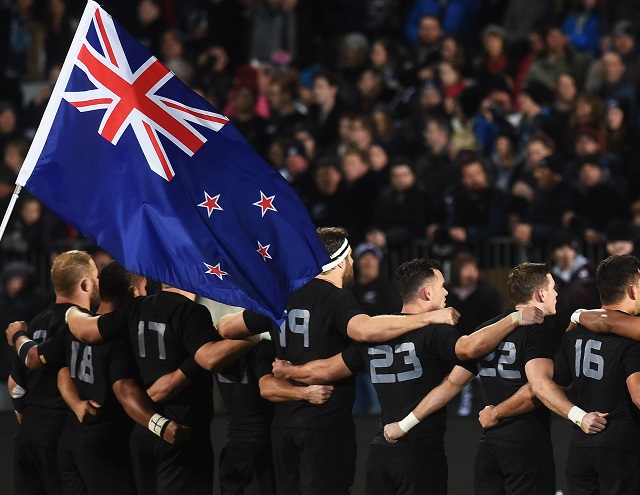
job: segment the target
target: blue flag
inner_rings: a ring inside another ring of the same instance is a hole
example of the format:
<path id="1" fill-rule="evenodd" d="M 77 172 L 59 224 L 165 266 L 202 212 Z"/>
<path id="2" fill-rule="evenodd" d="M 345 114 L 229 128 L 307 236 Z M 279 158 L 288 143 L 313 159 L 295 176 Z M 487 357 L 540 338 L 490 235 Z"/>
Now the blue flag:
<path id="1" fill-rule="evenodd" d="M 318 238 L 304 206 L 288 183 L 258 156 L 226 118 L 184 84 L 94 2 L 88 2 L 48 106 L 17 180 L 57 215 L 101 246 L 131 271 L 224 303 L 248 308 L 281 320 L 287 296 L 319 273 L 329 258 Z"/>

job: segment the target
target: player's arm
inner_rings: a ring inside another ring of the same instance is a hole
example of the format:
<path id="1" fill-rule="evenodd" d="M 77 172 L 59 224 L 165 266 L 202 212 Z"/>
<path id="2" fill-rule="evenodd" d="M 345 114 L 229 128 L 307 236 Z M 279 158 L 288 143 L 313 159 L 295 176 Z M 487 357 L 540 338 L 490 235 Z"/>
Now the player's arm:
<path id="1" fill-rule="evenodd" d="M 444 324 L 455 325 L 460 317 L 459 312 L 453 308 L 444 308 L 442 309 L 410 315 L 381 315 L 372 317 L 363 313 L 353 316 L 349 321 L 347 327 L 348 336 L 354 341 L 366 343 L 375 343 L 384 342 L 430 324 Z"/>
<path id="2" fill-rule="evenodd" d="M 593 412 L 587 413 L 572 403 L 558 384 L 553 381 L 553 360 L 545 358 L 536 358 L 528 361 L 525 366 L 525 371 L 528 380 L 536 397 L 541 400 L 544 405 L 557 414 L 564 418 L 568 418 L 577 425 L 586 433 L 597 433 L 603 430 L 607 422 L 606 417 L 609 413 Z"/>
<path id="3" fill-rule="evenodd" d="M 462 389 L 467 384 L 472 380 L 475 375 L 461 366 L 455 366 L 449 375 L 444 379 L 442 383 L 429 392 L 413 410 L 401 421 L 388 424 L 384 426 L 384 435 L 386 440 L 391 443 L 394 443 L 408 432 L 412 428 L 432 414 L 443 407 L 455 397 Z"/>
<path id="4" fill-rule="evenodd" d="M 98 325 L 99 316 L 94 316 L 82 311 L 77 306 L 73 306 L 65 313 L 65 319 L 73 335 L 78 339 L 88 344 L 94 344 L 103 342 L 104 338 L 100 332 Z"/>
<path id="5" fill-rule="evenodd" d="M 30 369 L 36 371 L 40 371 L 44 369 L 44 365 L 38 358 L 37 343 L 29 338 L 27 334 L 28 326 L 26 322 L 22 321 L 15 321 L 10 324 L 6 330 L 7 341 L 10 346 L 14 347 L 22 363 Z"/>
<path id="6" fill-rule="evenodd" d="M 635 405 L 640 409 L 640 372 L 637 372 L 630 375 L 626 378 L 626 385 L 632 400 Z"/>
<path id="7" fill-rule="evenodd" d="M 254 334 L 258 334 L 265 331 L 269 331 L 271 324 L 271 320 L 267 317 L 260 314 L 245 310 L 237 313 L 229 314 L 222 316 L 217 323 L 217 328 L 220 335 L 226 339 L 242 339 Z"/>
<path id="8" fill-rule="evenodd" d="M 320 405 L 327 401 L 331 396 L 334 387 L 330 385 L 318 385 L 298 386 L 284 379 L 277 378 L 271 374 L 266 374 L 259 379 L 260 395 L 267 400 L 276 403 L 292 401 L 306 401 L 315 405 Z"/>
<path id="9" fill-rule="evenodd" d="M 179 444 L 189 439 L 191 435 L 191 428 L 179 424 L 175 421 L 167 419 L 156 413 L 153 404 L 148 396 L 135 380 L 128 378 L 122 378 L 113 383 L 113 390 L 118 400 L 125 410 L 128 415 L 136 422 L 142 426 L 144 426 L 170 444 Z"/>
<path id="10" fill-rule="evenodd" d="M 71 410 L 76 416 L 80 423 L 89 424 L 95 422 L 98 416 L 101 405 L 93 400 L 83 400 L 80 395 L 71 377 L 69 367 L 64 367 L 59 370 L 57 380 L 58 388 L 62 397 Z"/>
<path id="11" fill-rule="evenodd" d="M 243 340 L 225 340 L 209 342 L 201 346 L 195 353 L 194 358 L 197 364 L 204 369 L 208 371 L 215 371 L 227 367 L 248 352 L 259 340 L 258 336 L 253 335 Z"/>
<path id="12" fill-rule="evenodd" d="M 12 374 L 8 378 L 7 384 L 10 397 L 11 397 L 13 405 L 17 420 L 19 424 L 22 422 L 22 416 L 24 408 L 24 402 L 26 394 L 26 389 L 18 383 L 19 380 L 13 376 L 14 371 L 12 369 Z"/>
<path id="13" fill-rule="evenodd" d="M 307 384 L 328 384 L 343 379 L 352 375 L 352 371 L 348 368 L 344 361 L 341 353 L 330 358 L 311 361 L 302 365 L 294 365 L 288 361 L 276 359 L 273 364 L 273 375 L 278 378 L 293 380 Z"/>
<path id="14" fill-rule="evenodd" d="M 177 395 L 196 379 L 199 374 L 207 372 L 195 361 L 194 357 L 188 357 L 180 366 L 177 370 L 161 376 L 147 389 L 147 393 L 154 403 L 159 403 L 167 402 L 172 399 Z"/>
<path id="15" fill-rule="evenodd" d="M 572 322 L 583 326 L 596 333 L 610 333 L 636 341 L 640 341 L 640 320 L 634 316 L 619 311 L 602 309 L 594 310 L 578 310 L 574 312 L 571 318 Z"/>
<path id="16" fill-rule="evenodd" d="M 514 329 L 521 325 L 531 325 L 543 322 L 543 314 L 540 309 L 532 307 L 525 307 L 506 316 L 500 320 L 488 326 L 478 330 L 469 335 L 463 336 L 457 341 L 455 351 L 458 358 L 462 360 L 469 360 L 478 359 L 485 356 L 494 350 L 506 336 L 510 334 Z"/>
<path id="17" fill-rule="evenodd" d="M 487 405 L 479 414 L 479 421 L 483 429 L 488 429 L 497 425 L 500 421 L 504 419 L 521 415 L 532 411 L 541 406 L 541 402 L 534 394 L 530 382 L 521 387 L 517 392 L 504 401 L 496 405 Z"/>

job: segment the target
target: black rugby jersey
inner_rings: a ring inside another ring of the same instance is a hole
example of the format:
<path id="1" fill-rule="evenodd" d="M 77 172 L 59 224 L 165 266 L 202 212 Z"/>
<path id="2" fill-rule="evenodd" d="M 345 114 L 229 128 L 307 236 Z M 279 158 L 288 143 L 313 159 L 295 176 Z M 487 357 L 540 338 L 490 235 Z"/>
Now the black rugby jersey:
<path id="1" fill-rule="evenodd" d="M 129 338 L 144 388 L 148 388 L 160 377 L 177 369 L 188 357 L 192 357 L 203 344 L 221 339 L 214 327 L 208 309 L 180 294 L 166 291 L 161 291 L 154 295 L 138 298 L 128 305 L 111 313 L 100 316 L 98 324 L 101 335 L 107 341 L 119 338 Z M 159 413 L 184 425 L 193 427 L 209 425 L 213 417 L 212 378 L 211 373 L 200 373 L 193 377 L 191 384 L 169 401 L 156 406 Z"/>
<path id="2" fill-rule="evenodd" d="M 538 358 L 553 359 L 555 354 L 554 331 L 551 323 L 546 320 L 541 324 L 518 327 L 502 341 L 495 350 L 476 363 L 470 362 L 460 364 L 473 373 L 480 375 L 483 387 L 489 404 L 497 405 L 510 397 L 528 382 L 525 371 L 525 366 L 528 361 Z M 516 417 L 504 419 L 495 427 L 485 430 L 482 439 L 497 443 L 518 444 L 529 447 L 548 447 L 550 440 L 549 410 L 543 406 L 533 411 Z M 507 312 L 488 321 L 477 328 L 483 328 L 498 321 L 512 312 Z"/>
<path id="3" fill-rule="evenodd" d="M 342 356 L 347 367 L 354 373 L 364 368 L 370 375 L 381 405 L 381 425 L 402 420 L 434 388 L 439 385 L 452 369 L 452 363 L 456 361 L 455 347 L 460 334 L 454 327 L 447 325 L 430 325 L 381 344 L 367 344 L 355 343 L 343 351 Z M 427 447 L 442 447 L 444 434 L 446 429 L 446 406 L 431 415 L 412 429 L 411 434 L 401 438 L 397 444 L 389 444 L 384 438 L 382 428 L 373 443 L 389 447 L 406 443 L 419 442 Z"/>
<path id="4" fill-rule="evenodd" d="M 595 334 L 584 327 L 579 326 L 564 336 L 561 350 L 556 358 L 555 380 L 563 386 L 572 383 L 571 396 L 579 407 L 586 411 L 608 412 L 606 429 L 595 435 L 588 435 L 575 425 L 571 446 L 576 447 L 586 447 L 601 446 L 636 451 L 640 450 L 640 415 L 638 409 L 631 400 L 626 383 L 626 378 L 640 370 L 640 344 L 630 340 L 613 335 Z"/>

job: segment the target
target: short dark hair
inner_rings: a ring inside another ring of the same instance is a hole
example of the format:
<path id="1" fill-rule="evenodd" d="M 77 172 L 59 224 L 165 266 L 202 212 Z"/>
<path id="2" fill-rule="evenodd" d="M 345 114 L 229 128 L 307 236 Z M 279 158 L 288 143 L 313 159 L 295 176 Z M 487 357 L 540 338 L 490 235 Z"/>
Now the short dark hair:
<path id="1" fill-rule="evenodd" d="M 637 257 L 630 255 L 621 255 L 619 256 L 611 256 L 602 261 L 597 267 L 596 278 L 597 287 L 600 295 L 602 305 L 617 303 L 623 300 L 628 286 L 636 284 L 639 276 L 640 262 Z"/>
<path id="2" fill-rule="evenodd" d="M 396 286 L 400 295 L 404 301 L 408 301 L 415 297 L 418 291 L 427 281 L 432 282 L 436 277 L 435 270 L 440 270 L 440 266 L 439 262 L 431 259 L 418 258 L 404 263 L 399 266 L 396 271 Z"/>
<path id="3" fill-rule="evenodd" d="M 545 263 L 530 263 L 522 263 L 512 269 L 509 274 L 507 284 L 509 296 L 514 304 L 522 304 L 531 300 L 538 289 L 547 287 L 548 283 L 547 275 L 550 273 L 549 265 Z"/>
<path id="4" fill-rule="evenodd" d="M 342 227 L 323 227 L 316 230 L 319 239 L 327 251 L 329 255 L 334 254 L 342 245 L 347 237 L 348 239 L 348 233 L 346 229 Z"/>
<path id="5" fill-rule="evenodd" d="M 103 267 L 99 279 L 99 290 L 102 301 L 113 303 L 116 308 L 123 305 L 134 299 L 133 294 L 130 288 L 139 282 L 144 277 L 128 271 L 116 261 L 112 260 Z"/>

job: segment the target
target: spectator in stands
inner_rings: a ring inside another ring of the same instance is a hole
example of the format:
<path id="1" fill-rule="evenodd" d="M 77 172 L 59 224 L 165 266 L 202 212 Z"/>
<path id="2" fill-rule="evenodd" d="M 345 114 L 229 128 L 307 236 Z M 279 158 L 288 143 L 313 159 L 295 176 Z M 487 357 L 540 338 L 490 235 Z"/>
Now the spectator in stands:
<path id="1" fill-rule="evenodd" d="M 597 4 L 597 0 L 581 0 L 579 8 L 569 13 L 564 20 L 562 24 L 562 30 L 567 37 L 571 45 L 580 51 L 595 55 L 599 52 L 600 32 L 600 10 Z"/>
<path id="2" fill-rule="evenodd" d="M 636 243 L 638 240 L 635 236 L 630 222 L 619 219 L 614 219 L 609 222 L 605 231 L 606 251 L 609 256 L 627 255 L 631 254 L 637 256 L 638 254 L 636 247 Z"/>
<path id="3" fill-rule="evenodd" d="M 363 240 L 367 231 L 373 226 L 375 210 L 379 189 L 377 182 L 370 168 L 369 153 L 353 147 L 346 150 L 342 158 L 342 173 L 346 188 L 342 225 L 348 230 L 351 239 L 355 243 Z"/>
<path id="4" fill-rule="evenodd" d="M 553 11 L 553 0 L 541 0 L 533 2 L 529 0 L 511 0 L 506 8 L 503 22 L 503 26 L 509 34 L 509 37 L 512 42 L 523 42 L 528 40 L 530 34 L 534 32 L 540 25 L 547 22 L 552 15 Z"/>
<path id="5" fill-rule="evenodd" d="M 73 26 L 74 22 L 71 18 L 68 11 L 66 0 L 48 0 L 48 6 L 47 15 L 45 19 L 45 26 L 46 32 L 44 41 L 45 63 L 44 68 L 46 74 L 55 66 L 61 66 L 65 58 L 70 47 L 74 32 Z"/>
<path id="6" fill-rule="evenodd" d="M 294 60 L 297 56 L 298 32 L 295 11 L 298 1 L 272 0 L 266 0 L 255 5 L 252 14 L 250 59 L 256 59 L 262 62 L 270 61 L 275 53 L 283 52 Z"/>
<path id="7" fill-rule="evenodd" d="M 357 109 L 362 112 L 368 112 L 372 110 L 377 103 L 388 104 L 393 100 L 394 92 L 387 87 L 385 83 L 383 74 L 371 68 L 368 68 L 362 72 L 357 84 L 358 96 Z"/>
<path id="8" fill-rule="evenodd" d="M 17 176 L 26 156 L 28 149 L 28 143 L 22 139 L 8 142 L 5 146 L 3 158 L 3 166 L 8 168 L 10 170 Z"/>
<path id="9" fill-rule="evenodd" d="M 563 119 L 564 122 L 568 125 L 570 116 L 576 105 L 576 100 L 578 96 L 578 92 L 575 78 L 570 73 L 562 73 L 558 75 L 554 85 L 555 99 L 553 107 L 557 116 Z"/>
<path id="10" fill-rule="evenodd" d="M 445 116 L 435 116 L 428 120 L 424 134 L 424 138 L 427 150 L 425 154 L 419 158 L 416 164 L 416 175 L 418 180 L 426 189 L 431 197 L 437 201 L 442 195 L 444 190 L 456 181 L 456 171 L 448 154 L 448 150 L 452 134 L 451 123 Z"/>
<path id="11" fill-rule="evenodd" d="M 505 195 L 509 195 L 513 186 L 520 178 L 524 172 L 524 160 L 519 156 L 517 146 L 517 137 L 512 129 L 508 125 L 500 128 L 494 142 L 494 150 L 490 158 L 489 167 L 489 172 L 492 184 Z"/>
<path id="12" fill-rule="evenodd" d="M 340 160 L 338 157 L 324 157 L 319 159 L 315 167 L 314 174 L 315 187 L 310 194 L 307 200 L 307 208 L 312 221 L 316 227 L 325 227 L 337 225 L 342 222 L 343 206 L 345 198 L 346 189 L 342 179 Z"/>
<path id="13" fill-rule="evenodd" d="M 424 15 L 419 20 L 417 32 L 417 42 L 411 47 L 413 63 L 417 69 L 430 66 L 440 61 L 440 51 L 443 32 L 438 17 L 434 15 Z"/>
<path id="14" fill-rule="evenodd" d="M 569 119 L 569 123 L 570 129 L 574 131 L 578 128 L 584 126 L 590 126 L 598 129 L 604 115 L 604 106 L 602 100 L 596 95 L 581 94 L 577 97 L 574 109 Z"/>
<path id="15" fill-rule="evenodd" d="M 232 102 L 234 109 L 234 116 L 230 118 L 234 125 L 257 152 L 262 155 L 265 153 L 268 145 L 268 137 L 266 131 L 267 124 L 266 120 L 256 114 L 255 109 L 257 94 L 257 86 L 248 84 L 235 87 Z"/>
<path id="16" fill-rule="evenodd" d="M 338 81 L 334 74 L 323 70 L 315 71 L 313 78 L 313 93 L 316 104 L 309 109 L 309 119 L 315 127 L 315 134 L 317 145 L 321 148 L 325 148 L 331 146 L 338 139 L 338 125 L 340 117 L 346 110 L 343 104 L 338 98 L 339 87 L 338 86 Z"/>
<path id="17" fill-rule="evenodd" d="M 507 51 L 506 31 L 498 25 L 492 24 L 485 27 L 482 33 L 482 51 L 479 59 L 476 65 L 476 77 L 480 85 L 484 87 L 489 86 L 494 78 L 501 78 L 508 84 L 512 85 L 518 68 L 518 60 Z"/>
<path id="18" fill-rule="evenodd" d="M 169 69 L 183 82 L 187 85 L 190 85 L 195 73 L 194 67 L 185 57 L 183 41 L 180 33 L 175 30 L 168 30 L 162 34 L 161 38 L 160 53 L 160 57 L 164 65 Z"/>
<path id="19" fill-rule="evenodd" d="M 443 33 L 446 35 L 453 33 L 459 33 L 463 34 L 467 37 L 471 37 L 474 32 L 472 28 L 475 23 L 475 18 L 482 5 L 482 0 L 415 0 L 414 5 L 407 19 L 405 31 L 405 35 L 410 44 L 416 44 L 418 37 L 418 27 L 421 18 L 426 15 L 437 16 L 442 26 Z"/>
<path id="20" fill-rule="evenodd" d="M 603 6 L 603 19 L 601 46 L 601 50 L 604 52 L 610 49 L 616 26 L 620 21 L 631 21 L 637 33 L 640 27 L 640 5 L 636 2 L 632 0 L 607 0 Z"/>
<path id="21" fill-rule="evenodd" d="M 297 88 L 298 82 L 296 78 L 289 74 L 284 76 L 277 76 L 271 81 L 267 95 L 271 116 L 267 130 L 268 135 L 272 137 L 292 137 L 296 125 L 305 120 L 305 117 L 297 106 Z"/>
<path id="22" fill-rule="evenodd" d="M 159 56 L 166 27 L 163 18 L 162 6 L 160 0 L 139 0 L 137 7 L 136 17 L 131 33 L 154 55 Z"/>
<path id="23" fill-rule="evenodd" d="M 549 119 L 550 115 L 549 105 L 553 102 L 553 92 L 544 84 L 534 80 L 526 83 L 518 97 L 519 108 L 522 113 L 522 118 L 519 128 L 521 139 L 521 146 L 528 142 L 529 137 L 544 129 L 544 126 Z"/>
<path id="24" fill-rule="evenodd" d="M 4 154 L 4 148 L 8 142 L 16 140 L 22 137 L 21 129 L 18 125 L 18 118 L 16 106 L 6 100 L 4 101 L 0 101 L 0 152 Z"/>
<path id="25" fill-rule="evenodd" d="M 598 90 L 598 94 L 604 101 L 611 99 L 625 100 L 628 104 L 631 117 L 634 121 L 637 119 L 636 106 L 636 92 L 634 84 L 625 78 L 626 70 L 626 66 L 620 54 L 616 52 L 610 52 L 602 55 L 602 84 Z"/>

